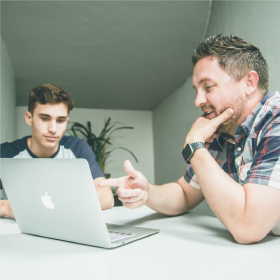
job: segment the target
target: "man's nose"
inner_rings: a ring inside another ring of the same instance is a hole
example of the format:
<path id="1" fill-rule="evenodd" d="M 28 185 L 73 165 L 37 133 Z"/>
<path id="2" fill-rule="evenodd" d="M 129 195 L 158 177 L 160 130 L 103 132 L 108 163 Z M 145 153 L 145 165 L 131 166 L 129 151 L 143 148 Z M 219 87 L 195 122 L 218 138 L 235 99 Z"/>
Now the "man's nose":
<path id="1" fill-rule="evenodd" d="M 195 106 L 200 107 L 201 107 L 207 103 L 207 101 L 204 93 L 203 92 L 199 92 L 198 90 L 195 101 Z"/>
<path id="2" fill-rule="evenodd" d="M 57 125 L 55 120 L 53 120 L 49 122 L 49 131 L 53 133 L 55 133 L 57 130 Z"/>

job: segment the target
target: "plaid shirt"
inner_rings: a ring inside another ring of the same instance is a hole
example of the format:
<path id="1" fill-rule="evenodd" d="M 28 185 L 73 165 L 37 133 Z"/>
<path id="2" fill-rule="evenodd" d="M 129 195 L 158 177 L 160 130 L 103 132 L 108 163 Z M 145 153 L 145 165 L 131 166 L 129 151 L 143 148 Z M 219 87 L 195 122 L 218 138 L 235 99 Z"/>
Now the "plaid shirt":
<path id="1" fill-rule="evenodd" d="M 209 148 L 209 152 L 215 160 L 226 173 L 237 182 L 242 185 L 248 183 L 252 183 L 265 185 L 280 189 L 280 95 L 278 92 L 272 93 L 268 91 L 261 101 L 239 126 L 235 129 L 235 140 L 227 134 L 222 134 L 212 142 Z M 191 165 L 189 165 L 188 169 L 184 176 L 185 180 L 195 188 L 200 189 L 198 182 Z M 280 235 L 280 220 L 273 229 L 274 234 Z"/>

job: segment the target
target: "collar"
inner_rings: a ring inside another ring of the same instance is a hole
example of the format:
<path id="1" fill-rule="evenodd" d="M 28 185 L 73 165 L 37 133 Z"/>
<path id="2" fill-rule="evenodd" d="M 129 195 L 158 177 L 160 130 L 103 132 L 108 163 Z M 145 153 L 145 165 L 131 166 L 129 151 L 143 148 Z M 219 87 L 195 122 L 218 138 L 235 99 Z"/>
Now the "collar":
<path id="1" fill-rule="evenodd" d="M 241 130 L 246 134 L 244 135 L 248 136 L 250 132 L 253 127 L 254 122 L 256 118 L 256 117 L 265 103 L 267 102 L 267 100 L 275 95 L 275 93 L 270 93 L 272 92 L 268 91 L 257 105 L 249 114 L 240 125 L 236 128 L 235 133 L 240 135 Z"/>
<path id="2" fill-rule="evenodd" d="M 248 136 L 252 128 L 253 128 L 254 122 L 257 116 L 261 109 L 267 101 L 267 100 L 275 95 L 275 93 L 270 93 L 272 92 L 268 91 L 267 92 L 262 99 L 257 105 L 248 115 L 243 121 L 235 130 L 235 138 L 228 134 L 220 134 L 218 142 L 220 146 L 224 145 L 226 141 L 230 143 L 231 144 L 235 144 L 239 143 L 241 139 Z"/>
<path id="3" fill-rule="evenodd" d="M 31 150 L 29 149 L 28 142 L 28 138 L 32 137 L 32 135 L 28 136 L 23 138 L 27 138 L 25 139 L 26 149 L 27 151 L 32 158 L 38 158 L 37 156 L 33 154 Z M 60 143 L 59 141 L 59 146 L 56 152 L 50 157 L 48 158 L 55 158 L 58 153 L 59 153 L 60 149 Z"/>

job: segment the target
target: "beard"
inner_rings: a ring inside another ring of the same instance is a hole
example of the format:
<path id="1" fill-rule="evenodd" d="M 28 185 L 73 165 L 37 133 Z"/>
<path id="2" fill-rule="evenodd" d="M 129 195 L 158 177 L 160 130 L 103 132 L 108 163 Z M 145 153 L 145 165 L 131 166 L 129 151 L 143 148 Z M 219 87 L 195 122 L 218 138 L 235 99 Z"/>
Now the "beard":
<path id="1" fill-rule="evenodd" d="M 246 113 L 246 99 L 241 95 L 236 95 L 229 103 L 224 106 L 224 109 L 221 109 L 218 113 L 215 108 L 213 108 L 217 116 L 221 114 L 228 108 L 232 108 L 233 110 L 233 115 L 226 121 L 219 126 L 217 130 L 218 133 L 228 133 L 228 134 L 237 128 L 244 118 L 244 113 Z"/>
<path id="2" fill-rule="evenodd" d="M 232 108 L 234 112 L 231 118 L 230 118 L 219 126 L 218 128 L 218 132 L 221 133 L 228 133 L 231 131 L 236 129 L 239 125 L 242 122 L 244 113 L 246 113 L 246 101 L 244 97 L 240 96 L 239 96 L 231 106 L 226 108 Z"/>

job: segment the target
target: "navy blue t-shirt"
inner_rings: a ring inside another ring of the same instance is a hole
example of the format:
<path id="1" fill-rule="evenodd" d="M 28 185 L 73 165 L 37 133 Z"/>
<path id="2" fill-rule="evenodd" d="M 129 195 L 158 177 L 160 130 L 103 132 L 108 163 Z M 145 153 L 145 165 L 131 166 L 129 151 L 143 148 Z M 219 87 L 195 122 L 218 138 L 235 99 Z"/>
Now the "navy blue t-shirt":
<path id="1" fill-rule="evenodd" d="M 59 143 L 59 147 L 56 153 L 49 158 L 61 158 L 65 159 L 70 158 L 82 158 L 88 161 L 92 176 L 93 179 L 100 177 L 105 177 L 98 164 L 96 161 L 96 157 L 94 153 L 90 147 L 85 140 L 76 137 L 70 136 L 63 136 Z M 7 142 L 0 145 L 0 158 L 37 158 L 30 150 L 27 143 L 27 139 L 32 136 L 27 136 L 9 143 Z M 6 198 L 6 194 L 3 188 L 4 194 L 4 198 Z M 0 188 L 1 186 L 1 180 L 0 182 Z"/>

